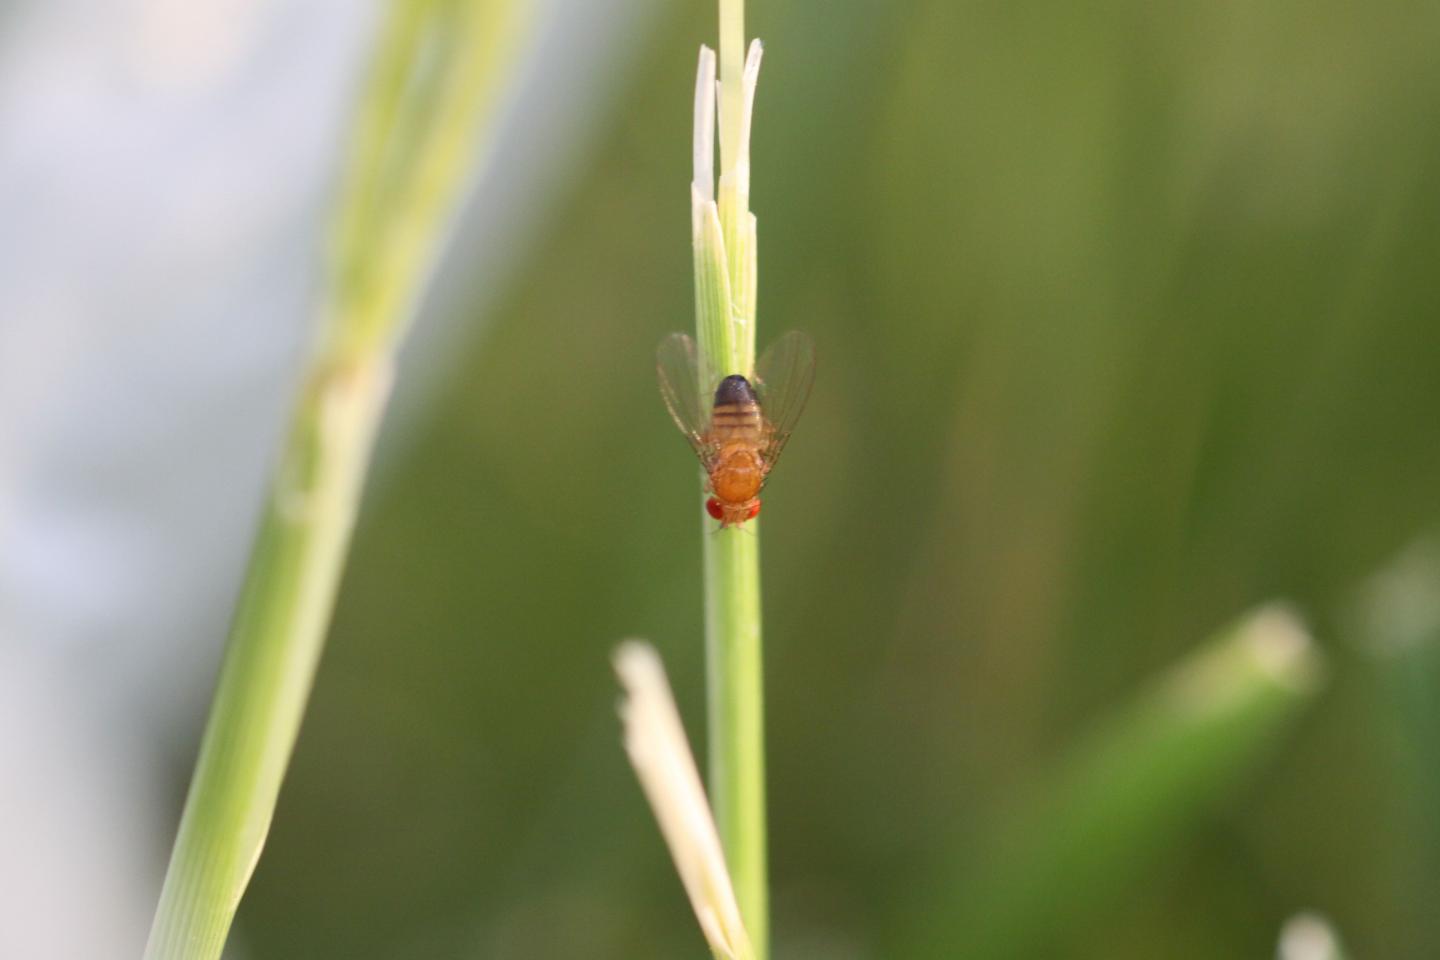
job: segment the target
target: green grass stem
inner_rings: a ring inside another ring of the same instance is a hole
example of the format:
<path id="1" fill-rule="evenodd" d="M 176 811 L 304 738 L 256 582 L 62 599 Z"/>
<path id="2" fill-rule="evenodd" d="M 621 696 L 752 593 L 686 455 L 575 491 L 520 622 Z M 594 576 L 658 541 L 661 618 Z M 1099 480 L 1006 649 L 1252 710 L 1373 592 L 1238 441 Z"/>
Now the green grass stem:
<path id="1" fill-rule="evenodd" d="M 321 336 L 300 389 L 285 446 L 269 493 L 147 947 L 146 960 L 212 960 L 218 958 L 265 841 L 323 647 L 376 433 L 389 392 L 395 349 L 411 318 L 482 145 L 481 131 L 498 97 L 519 8 L 517 0 L 417 1 L 393 5 L 360 109 L 337 213 L 332 266 L 323 303 Z"/>
<path id="2" fill-rule="evenodd" d="M 707 661 L 709 793 L 742 916 L 759 960 L 768 958 L 768 899 L 764 740 L 764 699 L 758 521 L 717 531 L 706 520 L 702 532 Z M 748 209 L 750 115 L 760 57 L 758 42 L 745 52 L 742 0 L 721 0 L 718 111 L 715 96 L 716 63 L 713 53 L 702 49 L 697 83 L 692 222 L 696 280 L 696 318 L 703 391 L 720 377 L 734 372 L 753 377 L 756 336 L 755 278 L 756 272 L 755 218 Z M 718 179 L 711 180 L 716 119 L 722 148 Z"/>
<path id="3" fill-rule="evenodd" d="M 759 547 L 755 521 L 745 524 L 745 528 L 703 533 L 706 612 L 709 776 L 712 805 L 744 922 L 758 958 L 768 957 L 768 906 L 764 724 Z"/>
<path id="4" fill-rule="evenodd" d="M 262 849 L 319 658 L 376 428 L 388 392 L 389 358 L 372 358 L 368 363 L 319 363 L 309 377 L 263 520 L 153 926 L 146 956 L 152 960 L 219 958 L 236 909 Z"/>

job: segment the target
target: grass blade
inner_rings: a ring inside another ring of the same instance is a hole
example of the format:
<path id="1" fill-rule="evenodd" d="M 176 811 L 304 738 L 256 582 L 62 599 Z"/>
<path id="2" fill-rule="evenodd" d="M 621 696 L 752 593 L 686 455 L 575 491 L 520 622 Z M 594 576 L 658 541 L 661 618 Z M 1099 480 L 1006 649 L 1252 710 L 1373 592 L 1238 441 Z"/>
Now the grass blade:
<path id="1" fill-rule="evenodd" d="M 513 0 L 472 0 L 458 4 L 424 0 L 393 5 L 357 124 L 346 185 L 339 197 L 333 266 L 322 312 L 325 327 L 297 398 L 287 442 L 270 491 L 147 947 L 147 960 L 211 960 L 221 955 L 234 915 L 263 848 L 322 650 L 375 436 L 389 393 L 395 351 L 447 232 L 481 144 L 479 135 L 498 97 L 519 4 Z"/>
<path id="2" fill-rule="evenodd" d="M 965 876 L 940 887 L 948 895 L 913 923 L 916 936 L 898 956 L 928 956 L 925 944 L 948 944 L 956 956 L 979 959 L 1038 955 L 1052 937 L 1125 889 L 1140 876 L 1155 854 L 1182 836 L 1187 825 L 1245 775 L 1317 690 L 1320 658 L 1297 620 L 1281 609 L 1267 608 L 1251 615 L 1178 665 L 1135 701 L 1104 722 L 1056 772 L 1036 800 L 1017 815 Z"/>

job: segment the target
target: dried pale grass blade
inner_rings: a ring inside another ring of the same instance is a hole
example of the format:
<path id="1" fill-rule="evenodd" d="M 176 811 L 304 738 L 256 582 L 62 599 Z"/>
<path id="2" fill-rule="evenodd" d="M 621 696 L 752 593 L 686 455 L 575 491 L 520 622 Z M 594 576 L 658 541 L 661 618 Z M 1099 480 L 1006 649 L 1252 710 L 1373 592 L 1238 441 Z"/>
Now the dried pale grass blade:
<path id="1" fill-rule="evenodd" d="M 1333 928 L 1326 918 L 1314 913 L 1302 913 L 1290 919 L 1285 925 L 1282 931 L 1277 953 L 1278 960 L 1345 960 L 1345 953 Z"/>
<path id="2" fill-rule="evenodd" d="M 715 825 L 659 656 L 650 645 L 630 640 L 617 649 L 613 663 L 626 694 L 621 705 L 625 747 L 661 829 L 705 937 L 716 954 L 732 960 L 747 960 L 755 956 L 744 928 Z"/>

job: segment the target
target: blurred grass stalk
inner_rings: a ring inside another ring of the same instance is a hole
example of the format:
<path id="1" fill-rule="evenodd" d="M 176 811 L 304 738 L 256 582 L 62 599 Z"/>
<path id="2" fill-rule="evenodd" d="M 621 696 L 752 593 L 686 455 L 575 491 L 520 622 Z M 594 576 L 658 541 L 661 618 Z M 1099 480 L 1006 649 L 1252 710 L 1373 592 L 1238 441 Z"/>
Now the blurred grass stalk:
<path id="1" fill-rule="evenodd" d="M 1440 943 L 1440 912 L 1433 907 L 1434 878 L 1440 877 L 1440 740 L 1435 734 L 1440 728 L 1440 541 L 1433 534 L 1414 543 L 1367 581 L 1347 613 L 1347 626 L 1369 672 L 1379 685 L 1373 708 L 1401 798 L 1395 819 L 1405 847 L 1401 857 L 1411 878 L 1402 887 L 1409 892 L 1407 915 L 1413 916 L 1425 944 Z"/>
<path id="2" fill-rule="evenodd" d="M 762 654 L 758 521 L 713 532 L 702 518 L 708 695 L 709 784 L 720 833 L 746 927 L 760 960 L 768 956 L 768 918 Z M 702 46 L 696 86 L 692 196 L 692 233 L 695 275 L 697 337 L 702 390 L 711 388 L 721 376 L 737 372 L 753 379 L 756 332 L 756 220 L 749 210 L 749 144 L 752 106 L 762 53 L 759 40 L 744 48 L 743 0 L 720 0 L 719 94 L 715 54 Z M 717 182 L 713 169 L 718 96 L 721 165 Z M 706 410 L 711 398 L 701 397 Z"/>
<path id="3" fill-rule="evenodd" d="M 484 145 L 483 131 L 494 112 L 523 19 L 520 0 L 410 0 L 391 5 L 359 113 L 340 195 L 319 340 L 300 389 L 280 464 L 274 476 L 146 950 L 149 960 L 206 960 L 220 956 L 236 910 L 263 848 L 322 649 L 377 428 L 388 396 L 395 356 Z"/>
<path id="4" fill-rule="evenodd" d="M 1047 778 L 1033 804 L 1022 807 L 993 845 L 983 848 L 962 877 L 938 886 L 946 900 L 924 904 L 929 910 L 912 918 L 915 937 L 896 955 L 931 956 L 937 944 L 946 944 L 948 954 L 977 959 L 1042 955 L 1055 937 L 1124 889 L 1203 812 L 1211 807 L 1248 772 L 1319 687 L 1321 657 L 1298 620 L 1282 608 L 1268 607 L 1251 614 L 1172 669 L 1142 696 L 1106 720 L 1051 778 Z"/>

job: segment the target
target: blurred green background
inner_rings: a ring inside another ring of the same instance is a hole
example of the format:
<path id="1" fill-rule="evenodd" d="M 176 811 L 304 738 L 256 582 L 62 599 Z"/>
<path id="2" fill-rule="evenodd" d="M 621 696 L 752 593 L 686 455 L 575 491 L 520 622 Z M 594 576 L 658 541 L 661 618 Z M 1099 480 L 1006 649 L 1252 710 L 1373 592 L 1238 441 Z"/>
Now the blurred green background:
<path id="1" fill-rule="evenodd" d="M 1378 656 L 1355 609 L 1365 580 L 1439 520 L 1440 198 L 1440 6 L 1419 0 L 1009 3 L 752 3 L 746 29 L 768 45 L 755 114 L 753 206 L 760 220 L 760 344 L 795 326 L 819 341 L 819 384 L 766 497 L 764 556 L 774 913 L 778 959 L 986 955 L 961 940 L 916 940 L 915 912 L 956 909 L 986 871 L 974 848 L 1013 817 L 1081 738 L 1207 637 L 1255 604 L 1284 597 L 1304 612 L 1328 658 L 1326 689 L 1257 761 L 1097 896 L 1058 882 L 1015 957 L 1269 957 L 1281 922 L 1303 908 L 1330 916 L 1358 958 L 1440 957 L 1440 831 L 1434 642 Z M 688 191 L 694 53 L 716 30 L 711 3 L 667 11 L 646 38 L 594 151 L 428 416 L 410 429 L 363 516 L 326 658 L 265 856 L 240 913 L 238 939 L 259 957 L 701 957 L 705 947 L 620 746 L 609 652 L 622 636 L 649 637 L 664 654 L 694 742 L 704 742 L 696 466 L 668 420 L 653 382 L 652 349 L 663 333 L 692 326 Z"/>

